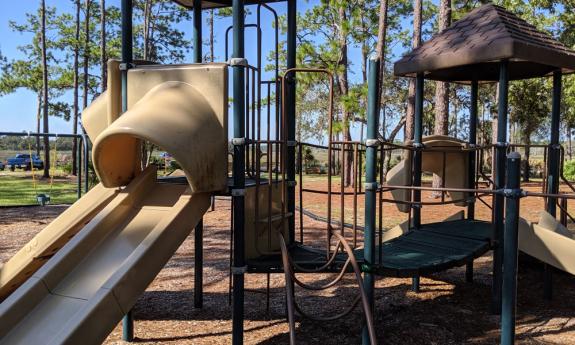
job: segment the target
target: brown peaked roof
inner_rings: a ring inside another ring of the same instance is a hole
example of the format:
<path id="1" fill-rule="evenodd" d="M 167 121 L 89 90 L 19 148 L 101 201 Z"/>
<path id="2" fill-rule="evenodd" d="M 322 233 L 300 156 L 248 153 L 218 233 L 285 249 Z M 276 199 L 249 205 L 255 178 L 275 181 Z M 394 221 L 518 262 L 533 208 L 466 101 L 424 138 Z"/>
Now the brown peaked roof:
<path id="1" fill-rule="evenodd" d="M 544 76 L 557 69 L 569 73 L 575 71 L 575 53 L 546 33 L 538 30 L 532 25 L 502 7 L 489 3 L 475 9 L 448 28 L 406 55 L 394 64 L 394 74 L 400 76 L 414 76 L 418 73 L 425 73 L 427 79 L 466 82 L 475 78 L 481 81 L 497 81 L 499 72 L 498 61 L 509 59 L 509 71 L 511 80 Z"/>
<path id="2" fill-rule="evenodd" d="M 230 7 L 232 6 L 232 0 L 218 0 L 204 1 L 202 0 L 202 8 L 205 9 L 213 8 Z M 194 0 L 172 0 L 175 2 L 187 8 L 192 9 Z M 284 1 L 286 0 L 270 0 L 264 1 L 252 0 L 248 0 L 243 2 L 247 5 L 262 3 L 267 3 Z"/>

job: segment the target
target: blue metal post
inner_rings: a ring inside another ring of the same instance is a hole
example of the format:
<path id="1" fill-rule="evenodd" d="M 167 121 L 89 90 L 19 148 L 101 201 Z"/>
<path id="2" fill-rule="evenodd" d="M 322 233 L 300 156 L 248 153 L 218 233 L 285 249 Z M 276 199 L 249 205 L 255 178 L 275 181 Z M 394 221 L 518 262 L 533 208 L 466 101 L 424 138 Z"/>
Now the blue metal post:
<path id="1" fill-rule="evenodd" d="M 501 345 L 513 345 L 515 336 L 516 295 L 517 291 L 517 272 L 518 250 L 518 224 L 520 208 L 520 197 L 521 193 L 520 184 L 520 164 L 521 158 L 520 154 L 516 152 L 511 152 L 507 158 L 507 182 L 505 192 L 506 194 L 505 211 L 505 220 L 504 264 L 501 319 Z"/>
<path id="2" fill-rule="evenodd" d="M 233 63 L 233 120 L 234 126 L 233 153 L 233 188 L 232 192 L 233 200 L 234 251 L 232 272 L 233 276 L 233 288 L 232 343 L 236 345 L 243 345 L 244 299 L 244 275 L 246 270 L 245 253 L 245 236 L 244 232 L 245 222 L 244 218 L 245 164 L 245 71 L 242 63 Z M 240 62 L 244 57 L 244 0 L 233 0 L 233 59 Z"/>
<path id="3" fill-rule="evenodd" d="M 366 177 L 365 200 L 365 219 L 364 242 L 364 258 L 366 267 L 372 266 L 376 262 L 375 253 L 376 203 L 377 187 L 377 146 L 378 142 L 377 137 L 379 113 L 379 90 L 380 60 L 377 58 L 372 58 L 369 63 L 368 90 L 368 96 L 366 156 Z M 368 272 L 364 274 L 364 287 L 371 309 L 369 312 L 373 313 L 374 307 L 374 274 Z M 362 343 L 365 345 L 370 344 L 369 332 L 365 324 L 362 333 Z"/>
<path id="4" fill-rule="evenodd" d="M 123 112 L 127 111 L 127 92 L 128 70 L 133 61 L 132 38 L 133 40 L 132 27 L 132 0 L 122 0 L 121 5 L 121 50 L 122 64 L 121 68 L 122 110 Z M 133 315 L 131 310 L 123 317 L 123 340 L 129 342 L 133 341 L 134 336 Z"/>
<path id="5" fill-rule="evenodd" d="M 505 60 L 500 62 L 499 89 L 497 136 L 496 150 L 494 160 L 494 168 L 495 175 L 494 180 L 495 188 L 500 189 L 504 187 L 505 183 L 505 164 L 506 160 L 507 138 L 508 97 L 509 80 L 508 67 L 508 61 Z M 493 238 L 494 242 L 493 257 L 493 274 L 492 297 L 492 313 L 499 314 L 501 310 L 502 267 L 503 260 L 504 230 L 504 196 L 500 195 L 495 195 L 493 199 Z"/>
<path id="6" fill-rule="evenodd" d="M 547 183 L 547 189 L 548 193 L 557 194 L 559 190 L 560 179 L 560 145 L 559 141 L 560 121 L 561 92 L 562 86 L 562 72 L 558 70 L 553 72 L 553 94 L 552 103 L 551 126 L 551 131 L 549 151 L 549 156 L 547 170 L 548 174 Z M 553 267 L 544 263 L 544 298 L 550 300 L 552 297 L 552 277 Z M 548 213 L 555 217 L 557 209 L 557 198 L 548 198 L 546 208 Z"/>
<path id="7" fill-rule="evenodd" d="M 421 187 L 422 169 L 422 153 L 423 145 L 422 141 L 423 127 L 423 111 L 424 89 L 424 77 L 423 73 L 418 73 L 416 79 L 415 102 L 414 127 L 414 140 L 413 145 L 415 149 L 413 161 L 413 186 Z M 415 205 L 413 211 L 413 218 L 414 228 L 418 229 L 421 225 L 421 205 Z M 419 292 L 420 276 L 414 276 L 412 280 L 412 291 Z M 413 192 L 413 202 L 421 202 L 421 191 L 417 190 Z"/>

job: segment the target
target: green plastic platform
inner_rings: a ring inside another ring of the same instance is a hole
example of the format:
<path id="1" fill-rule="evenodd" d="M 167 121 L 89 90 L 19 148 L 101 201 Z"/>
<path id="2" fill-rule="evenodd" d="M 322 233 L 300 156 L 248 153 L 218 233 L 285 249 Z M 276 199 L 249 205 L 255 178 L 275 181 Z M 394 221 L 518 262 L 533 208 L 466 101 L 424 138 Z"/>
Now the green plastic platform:
<path id="1" fill-rule="evenodd" d="M 378 275 L 387 276 L 408 277 L 433 273 L 464 265 L 487 252 L 491 247 L 491 238 L 492 226 L 489 222 L 470 220 L 457 220 L 448 222 L 434 223 L 422 225 L 420 229 L 411 231 L 402 236 L 387 242 L 376 248 L 376 264 L 368 267 L 364 265 L 364 269 Z M 363 250 L 358 250 L 355 256 L 363 262 Z M 382 260 L 379 260 L 379 253 L 382 253 Z"/>
<path id="2" fill-rule="evenodd" d="M 429 274 L 464 265 L 482 255 L 491 249 L 491 240 L 492 226 L 489 222 L 473 220 L 458 220 L 446 222 L 423 224 L 420 229 L 411 231 L 404 235 L 383 244 L 381 248 L 376 247 L 376 264 L 368 267 L 364 264 L 362 248 L 355 251 L 356 258 L 363 268 L 375 274 L 384 276 L 407 277 Z M 326 261 L 326 255 L 325 251 L 307 247 L 300 244 L 295 244 L 289 248 L 292 260 L 300 266 L 309 269 L 318 268 L 324 265 Z M 248 272 L 255 273 L 276 273 L 283 272 L 280 255 L 269 255 L 248 261 Z M 324 271 L 328 272 L 338 272 L 348 258 L 343 252 L 336 259 L 332 265 Z M 380 251 L 382 255 L 382 260 L 378 259 Z"/>

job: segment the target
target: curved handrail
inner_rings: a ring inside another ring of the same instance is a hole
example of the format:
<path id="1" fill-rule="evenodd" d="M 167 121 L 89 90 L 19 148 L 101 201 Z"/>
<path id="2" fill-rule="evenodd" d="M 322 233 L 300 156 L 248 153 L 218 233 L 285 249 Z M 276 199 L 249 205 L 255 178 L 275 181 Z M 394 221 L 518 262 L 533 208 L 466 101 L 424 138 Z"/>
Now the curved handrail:
<path id="1" fill-rule="evenodd" d="M 357 305 L 360 300 L 361 300 L 369 336 L 371 344 L 377 344 L 373 320 L 373 315 L 371 309 L 364 287 L 360 268 L 352 249 L 343 236 L 334 232 L 333 234 L 343 246 L 348 256 L 348 261 L 352 266 L 358 286 L 360 295 L 354 299 L 351 306 L 343 312 L 327 318 L 318 317 L 309 315 L 301 310 L 295 301 L 295 297 L 293 289 L 293 283 L 296 279 L 290 264 L 290 259 L 285 240 L 280 233 L 280 246 L 282 253 L 282 260 L 287 289 L 288 319 L 290 331 L 290 343 L 295 345 L 295 317 L 294 308 L 303 316 L 320 321 L 332 321 L 343 317 L 349 314 Z"/>

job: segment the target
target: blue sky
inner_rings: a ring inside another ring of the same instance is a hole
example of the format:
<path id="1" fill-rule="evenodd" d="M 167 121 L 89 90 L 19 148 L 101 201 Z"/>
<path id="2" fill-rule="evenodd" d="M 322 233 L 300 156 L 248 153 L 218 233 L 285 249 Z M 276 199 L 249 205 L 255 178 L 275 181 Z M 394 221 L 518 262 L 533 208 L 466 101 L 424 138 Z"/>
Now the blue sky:
<path id="1" fill-rule="evenodd" d="M 14 93 L 0 97 L 0 131 L 34 131 L 36 126 L 36 95 L 29 91 L 21 89 Z M 12 32 L 9 27 L 9 21 L 23 22 L 26 13 L 34 13 L 37 9 L 39 1 L 26 0 L 11 2 L 9 6 L 5 6 L 0 13 L 0 51 L 10 59 L 21 57 L 21 52 L 16 48 L 21 44 L 29 42 L 30 36 Z M 224 58 L 224 31 L 231 23 L 231 19 L 216 19 L 215 25 L 216 37 L 216 45 L 215 49 L 217 57 L 221 62 Z M 272 16 L 263 9 L 262 16 L 263 23 L 270 23 L 266 30 L 265 24 L 263 32 L 263 52 L 272 50 L 274 44 L 273 31 L 271 26 Z M 246 33 L 246 54 L 249 61 L 255 64 L 256 37 L 253 29 L 248 29 Z M 50 117 L 50 132 L 59 133 L 68 133 L 72 132 L 71 123 L 58 118 Z M 71 0 L 47 0 L 47 5 L 56 7 L 59 11 L 73 13 L 73 6 Z M 350 61 L 357 61 L 353 68 L 357 70 L 356 77 L 359 77 L 359 60 L 360 54 L 358 49 L 350 49 Z M 302 12 L 314 5 L 318 0 L 298 1 L 298 11 Z M 192 36 L 191 21 L 187 26 L 185 22 L 178 27 L 190 38 Z M 271 4 L 277 10 L 279 15 L 285 14 L 285 3 Z M 119 6 L 121 0 L 107 0 L 107 6 Z M 255 23 L 255 6 L 251 16 L 247 18 L 246 23 Z M 64 96 L 62 100 L 67 101 L 72 100 L 69 94 Z M 208 28 L 204 26 L 204 33 L 207 33 Z M 263 80 L 271 76 L 264 75 Z M 264 53 L 264 57 L 268 55 Z"/>
<path id="2" fill-rule="evenodd" d="M 22 89 L 12 94 L 0 97 L 0 131 L 34 131 L 36 126 L 36 98 L 35 93 Z M 12 32 L 9 27 L 9 21 L 23 22 L 26 13 L 36 12 L 39 1 L 26 0 L 11 2 L 9 6 L 5 5 L 0 13 L 0 50 L 8 59 L 22 57 L 17 47 L 22 44 L 30 41 L 30 36 Z M 221 61 L 224 57 L 224 31 L 231 24 L 231 20 L 221 19 L 215 21 L 216 33 L 216 55 Z M 70 123 L 57 118 L 50 117 L 50 131 L 58 133 L 71 133 L 71 127 Z M 47 0 L 47 6 L 54 6 L 60 11 L 73 13 L 73 6 L 71 0 Z M 246 50 L 248 59 L 255 62 L 255 55 L 249 53 L 255 51 L 255 37 L 253 30 L 247 30 L 246 37 Z M 264 30 L 264 51 L 271 49 L 273 42 L 273 30 Z M 181 24 L 180 28 L 188 38 L 192 38 L 191 21 L 189 25 Z M 285 13 L 285 4 L 274 4 L 280 15 Z M 262 11 L 264 23 L 271 23 L 271 15 L 264 11 Z M 298 10 L 303 11 L 313 3 L 301 2 Z M 107 5 L 120 6 L 120 0 L 108 0 Z M 255 22 L 255 10 L 254 8 L 252 18 L 248 18 L 247 22 Z M 207 26 L 203 30 L 207 34 Z M 68 95 L 64 100 L 71 99 Z"/>

